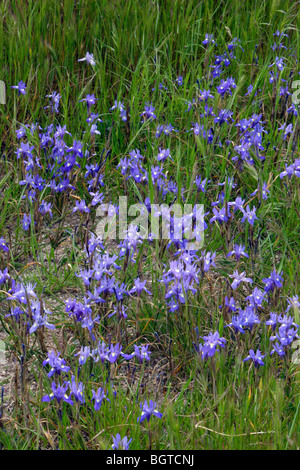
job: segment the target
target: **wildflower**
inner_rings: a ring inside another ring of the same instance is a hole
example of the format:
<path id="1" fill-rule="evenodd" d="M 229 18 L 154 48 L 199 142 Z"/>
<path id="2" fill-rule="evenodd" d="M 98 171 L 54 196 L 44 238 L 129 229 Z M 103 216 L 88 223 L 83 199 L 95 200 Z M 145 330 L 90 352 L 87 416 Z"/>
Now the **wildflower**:
<path id="1" fill-rule="evenodd" d="M 13 88 L 17 90 L 18 90 L 18 94 L 20 97 L 20 93 L 21 94 L 25 95 L 26 93 L 26 85 L 22 80 L 17 84 L 19 85 L 13 86 L 10 87 Z"/>
<path id="2" fill-rule="evenodd" d="M 263 359 L 265 356 L 266 355 L 262 355 L 259 349 L 257 349 L 256 354 L 253 349 L 250 349 L 249 354 L 243 361 L 247 361 L 251 359 L 253 361 L 255 368 L 259 368 L 257 367 L 264 365 Z"/>
<path id="3" fill-rule="evenodd" d="M 285 122 L 282 126 L 278 127 L 278 130 L 284 130 L 283 139 L 285 140 L 287 137 L 289 133 L 290 135 L 293 131 L 293 125 L 292 123 L 288 125 Z"/>
<path id="4" fill-rule="evenodd" d="M 279 288 L 283 286 L 282 285 L 283 278 L 280 273 L 276 273 L 275 269 L 274 268 L 269 278 L 262 279 L 262 281 L 265 285 L 265 291 L 268 292 L 270 291 L 273 292 L 275 288 Z"/>
<path id="5" fill-rule="evenodd" d="M 245 246 L 243 245 L 239 245 L 235 244 L 234 247 L 234 249 L 227 254 L 227 257 L 234 255 L 236 256 L 237 261 L 239 261 L 240 257 L 243 256 L 249 258 L 249 255 L 243 250 L 245 250 Z"/>
<path id="6" fill-rule="evenodd" d="M 279 356 L 284 356 L 285 354 L 285 350 L 283 346 L 277 341 L 278 342 L 274 343 L 273 348 L 270 353 L 270 357 L 271 356 L 276 352 Z"/>
<path id="7" fill-rule="evenodd" d="M 272 330 L 275 331 L 278 321 L 278 315 L 274 312 L 270 312 L 270 319 L 265 322 L 265 324 L 271 326 Z"/>
<path id="8" fill-rule="evenodd" d="M 74 374 L 71 377 L 71 381 L 68 382 L 71 391 L 70 396 L 70 398 L 73 394 L 73 398 L 74 396 L 76 402 L 85 403 L 84 392 L 84 388 L 85 388 L 82 382 L 76 383 Z"/>
<path id="9" fill-rule="evenodd" d="M 30 214 L 28 217 L 26 214 L 24 214 L 22 222 L 23 229 L 27 231 L 29 228 L 31 224 L 31 218 Z"/>
<path id="10" fill-rule="evenodd" d="M 73 406 L 73 402 L 70 398 L 66 393 L 67 390 L 69 386 L 66 382 L 64 386 L 58 385 L 60 384 L 56 385 L 55 382 L 52 382 L 52 393 L 49 394 L 51 395 L 45 395 L 42 399 L 43 402 L 49 402 L 55 398 L 59 404 L 62 400 L 68 403 Z"/>
<path id="11" fill-rule="evenodd" d="M 229 300 L 227 296 L 225 298 L 225 305 L 229 310 L 234 312 L 235 310 L 236 312 L 236 307 L 235 300 L 232 296 Z"/>
<path id="12" fill-rule="evenodd" d="M 236 88 L 235 80 L 231 77 L 226 80 L 221 79 L 221 84 L 217 87 L 217 91 L 223 98 L 227 91 L 230 95 L 232 94 L 231 89 L 232 88 Z"/>
<path id="13" fill-rule="evenodd" d="M 48 95 L 46 95 L 46 97 L 51 98 L 51 104 L 48 106 L 44 107 L 44 109 L 46 109 L 51 107 L 52 113 L 58 113 L 59 109 L 58 109 L 61 96 L 60 93 L 54 91 L 52 94 Z"/>
<path id="14" fill-rule="evenodd" d="M 205 35 L 205 39 L 202 42 L 203 45 L 215 44 L 215 40 L 213 39 L 213 35 L 211 34 L 206 33 Z"/>
<path id="15" fill-rule="evenodd" d="M 120 306 L 115 307 L 112 313 L 108 315 L 108 319 L 109 318 L 113 316 L 118 312 L 119 318 L 123 318 L 126 319 L 128 315 L 127 316 L 126 310 L 127 312 L 128 307 L 125 307 L 123 304 Z"/>
<path id="16" fill-rule="evenodd" d="M 145 399 L 144 404 L 140 404 L 140 407 L 142 410 L 141 416 L 137 418 L 137 422 L 141 422 L 140 423 L 146 419 L 149 422 L 152 415 L 153 415 L 161 419 L 163 415 L 156 408 L 156 403 L 151 400 L 150 400 L 148 405 L 147 399 L 146 401 Z"/>
<path id="17" fill-rule="evenodd" d="M 235 289 L 239 286 L 241 282 L 253 283 L 253 281 L 251 278 L 247 278 L 245 272 L 242 272 L 240 275 L 236 269 L 233 274 L 228 276 L 234 279 L 231 285 L 232 288 Z"/>
<path id="18" fill-rule="evenodd" d="M 167 158 L 169 158 L 173 161 L 171 157 L 170 156 L 170 149 L 163 149 L 159 148 L 159 152 L 157 156 L 157 160 L 160 161 L 164 162 Z"/>
<path id="19" fill-rule="evenodd" d="M 119 433 L 117 433 L 115 437 L 112 437 L 113 441 L 112 449 L 115 450 L 128 450 L 129 448 L 129 444 L 131 443 L 132 439 L 132 438 L 128 440 L 127 436 L 125 436 L 122 440 Z"/>
<path id="20" fill-rule="evenodd" d="M 231 202 L 228 202 L 228 205 L 229 207 L 233 206 L 234 207 L 234 211 L 235 213 L 238 209 L 243 213 L 245 212 L 243 206 L 244 202 L 245 202 L 241 197 L 237 197 L 235 201 Z"/>
<path id="21" fill-rule="evenodd" d="M 149 344 L 145 345 L 147 346 L 142 345 L 140 346 L 134 345 L 134 351 L 132 354 L 128 355 L 124 353 L 121 353 L 123 357 L 127 360 L 131 360 L 135 355 L 141 364 L 145 359 L 145 361 L 149 361 L 151 352 L 149 351 L 148 350 Z"/>
<path id="22" fill-rule="evenodd" d="M 150 295 L 151 295 L 151 292 L 145 288 L 146 282 L 148 281 L 140 281 L 140 280 L 139 276 L 134 282 L 134 286 L 129 292 L 129 294 L 135 293 L 139 296 L 141 295 L 142 291 L 144 291 Z"/>
<path id="23" fill-rule="evenodd" d="M 198 191 L 200 190 L 204 193 L 206 192 L 206 188 L 207 184 L 211 182 L 211 180 L 207 181 L 208 178 L 206 178 L 202 180 L 202 178 L 199 174 L 199 176 L 197 176 L 194 182 L 194 183 L 196 186 Z"/>
<path id="24" fill-rule="evenodd" d="M 247 300 L 249 300 L 250 304 L 256 307 L 261 307 L 262 305 L 262 303 L 265 299 L 265 294 L 267 294 L 259 289 L 260 288 L 255 287 L 252 293 L 252 294 L 247 297 Z"/>
<path id="25" fill-rule="evenodd" d="M 255 205 L 251 211 L 249 206 L 249 204 L 246 208 L 246 211 L 244 211 L 244 215 L 242 219 L 241 218 L 241 222 L 243 222 L 247 219 L 251 226 L 252 225 L 253 227 L 255 219 L 256 220 L 258 220 L 258 218 L 256 215 L 256 209 Z"/>
<path id="26" fill-rule="evenodd" d="M 201 258 L 203 261 L 203 268 L 204 272 L 208 272 L 210 268 L 210 266 L 212 266 L 216 267 L 214 260 L 216 256 L 216 253 L 207 252 L 207 253 L 202 252 L 202 256 Z"/>
<path id="27" fill-rule="evenodd" d="M 279 70 L 282 71 L 285 65 L 284 62 L 283 64 L 284 59 L 283 57 L 279 58 L 280 57 L 276 57 L 274 63 L 273 63 L 268 67 L 271 67 L 275 65 L 276 65 Z"/>
<path id="28" fill-rule="evenodd" d="M 8 268 L 5 268 L 2 272 L 0 269 L 0 285 L 4 283 L 9 279 L 10 279 L 10 275 L 8 273 Z"/>
<path id="29" fill-rule="evenodd" d="M 118 358 L 121 352 L 122 347 L 123 346 L 118 343 L 114 346 L 111 344 L 107 351 L 106 358 L 110 363 L 115 363 Z"/>
<path id="30" fill-rule="evenodd" d="M 79 352 L 75 354 L 75 356 L 79 356 L 79 363 L 80 365 L 84 365 L 89 357 L 91 356 L 90 346 L 85 346 L 81 348 Z"/>
<path id="31" fill-rule="evenodd" d="M 93 335 L 92 331 L 95 325 L 95 323 L 99 323 L 98 321 L 100 317 L 98 316 L 97 316 L 94 318 L 93 319 L 91 313 L 87 313 L 82 320 L 81 323 L 82 328 L 87 328 L 89 331 L 93 340 L 95 340 L 95 336 Z"/>
<path id="32" fill-rule="evenodd" d="M 42 316 L 41 309 L 41 303 L 38 301 L 35 302 L 32 302 L 31 307 L 32 312 L 33 312 L 32 316 L 34 321 L 32 325 L 29 330 L 30 335 L 31 334 L 37 330 L 39 328 L 43 327 L 43 326 L 49 329 L 55 329 L 55 326 L 47 321 L 48 314 L 47 310 L 44 316 Z"/>
<path id="33" fill-rule="evenodd" d="M 245 334 L 244 327 L 244 320 L 243 315 L 239 314 L 240 315 L 235 315 L 232 317 L 231 324 L 230 322 L 227 326 L 226 324 L 225 327 L 233 327 L 236 333 L 241 332 L 239 333 Z"/>
<path id="34" fill-rule="evenodd" d="M 291 299 L 289 297 L 287 300 L 289 305 L 288 306 L 286 310 L 287 313 L 291 308 L 296 309 L 300 308 L 300 304 L 298 295 L 294 295 Z"/>
<path id="35" fill-rule="evenodd" d="M 141 114 L 142 118 L 143 116 L 145 120 L 152 120 L 156 119 L 156 115 L 154 114 L 155 108 L 152 104 L 153 103 L 145 103 L 145 107 L 143 112 Z"/>
<path id="36" fill-rule="evenodd" d="M 254 312 L 253 308 L 250 304 L 250 306 L 246 307 L 245 311 L 241 310 L 239 312 L 240 317 L 242 322 L 243 328 L 247 328 L 251 331 L 252 331 L 254 324 L 259 324 L 260 322 L 259 318 L 258 317 Z"/>
<path id="37" fill-rule="evenodd" d="M 0 250 L 4 251 L 5 252 L 9 252 L 9 248 L 6 243 L 7 243 L 2 236 L 1 238 L 0 236 Z"/>
<path id="38" fill-rule="evenodd" d="M 60 352 L 56 355 L 54 351 L 53 350 L 49 353 L 48 351 L 48 358 L 42 362 L 44 367 L 48 364 L 49 364 L 51 368 L 47 375 L 49 377 L 50 377 L 55 374 L 60 375 L 61 371 L 62 372 L 68 373 L 70 371 L 70 367 L 66 366 L 66 362 L 63 358 L 59 358 Z"/>
<path id="39" fill-rule="evenodd" d="M 203 89 L 205 90 L 199 90 L 199 101 L 205 101 L 206 104 L 209 98 L 213 98 L 213 96 L 208 88 L 208 90 Z"/>
<path id="40" fill-rule="evenodd" d="M 82 214 L 84 212 L 90 213 L 90 209 L 87 206 L 85 200 L 79 200 L 81 201 L 76 201 L 76 204 L 72 211 L 73 213 L 77 211 L 77 210 Z"/>
<path id="41" fill-rule="evenodd" d="M 47 203 L 43 200 L 38 209 L 41 214 L 44 215 L 47 213 L 49 213 L 51 218 L 53 217 L 52 211 L 51 209 L 52 205 L 49 201 L 49 203 Z"/>
<path id="42" fill-rule="evenodd" d="M 81 100 L 79 100 L 79 102 L 83 102 L 85 101 L 87 105 L 87 109 L 89 113 L 90 112 L 91 106 L 95 104 L 97 100 L 94 95 L 95 94 L 89 95 L 91 94 L 87 94 L 86 97 Z"/>
<path id="43" fill-rule="evenodd" d="M 90 54 L 88 51 L 85 56 L 85 57 L 82 58 L 77 61 L 79 62 L 86 61 L 88 66 L 89 64 L 93 66 L 96 64 L 96 63 L 94 59 L 93 54 Z"/>
<path id="44" fill-rule="evenodd" d="M 27 297 L 32 296 L 36 298 L 37 297 L 33 289 L 35 288 L 36 284 L 34 286 L 31 284 L 24 285 L 19 283 L 15 284 L 17 285 L 13 285 L 11 292 L 11 296 L 8 298 L 11 300 L 17 300 L 23 304 L 27 304 Z"/>
<path id="45" fill-rule="evenodd" d="M 220 346 L 224 348 L 226 344 L 226 339 L 220 336 L 218 332 L 214 332 L 216 333 L 211 333 L 207 336 L 203 336 L 202 339 L 204 340 L 204 344 L 199 346 L 201 346 L 202 359 L 206 359 L 208 357 L 213 357 L 218 350 L 217 347 Z"/>
<path id="46" fill-rule="evenodd" d="M 228 119 L 231 119 L 233 122 L 232 114 L 233 116 L 233 112 L 229 110 L 225 109 L 221 109 L 223 110 L 220 110 L 219 115 L 215 117 L 214 121 L 215 123 L 219 123 L 220 127 L 224 122 L 228 123 Z"/>
<path id="47" fill-rule="evenodd" d="M 210 223 L 215 222 L 213 221 L 225 222 L 229 219 L 228 218 L 226 214 L 226 209 L 224 206 L 222 209 L 218 210 L 218 209 L 214 207 L 213 210 L 214 216 L 210 219 Z"/>
<path id="48" fill-rule="evenodd" d="M 99 387 L 96 393 L 93 389 L 92 392 L 92 400 L 94 400 L 94 409 L 97 411 L 101 408 L 103 400 L 111 401 L 107 398 L 103 388 Z"/>

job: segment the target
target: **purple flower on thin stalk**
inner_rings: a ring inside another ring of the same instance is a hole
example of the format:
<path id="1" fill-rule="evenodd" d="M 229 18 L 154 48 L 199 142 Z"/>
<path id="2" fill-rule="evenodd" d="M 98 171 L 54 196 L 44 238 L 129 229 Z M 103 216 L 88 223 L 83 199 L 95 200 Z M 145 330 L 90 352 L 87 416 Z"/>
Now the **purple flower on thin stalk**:
<path id="1" fill-rule="evenodd" d="M 61 96 L 60 93 L 54 91 L 52 94 L 48 95 L 46 95 L 46 97 L 51 98 L 51 102 L 49 106 L 44 107 L 44 109 L 51 108 L 52 113 L 58 113 L 59 109 L 59 104 Z"/>
<path id="2" fill-rule="evenodd" d="M 199 345 L 199 351 L 202 355 L 202 359 L 205 359 L 209 357 L 213 357 L 218 350 L 217 347 L 220 346 L 224 348 L 226 344 L 226 339 L 222 337 L 220 337 L 219 332 L 214 332 L 216 333 L 211 333 L 207 336 L 203 336 L 202 339 L 204 340 L 204 344 L 203 345 Z"/>
<path id="3" fill-rule="evenodd" d="M 282 285 L 283 279 L 282 274 L 276 273 L 275 269 L 274 268 L 269 278 L 262 279 L 262 281 L 265 285 L 265 286 L 264 290 L 267 292 L 273 292 L 275 288 L 279 288 L 283 286 Z"/>
<path id="4" fill-rule="evenodd" d="M 241 197 L 237 197 L 235 201 L 231 202 L 228 202 L 228 206 L 232 206 L 234 207 L 234 211 L 235 213 L 238 209 L 239 210 L 243 213 L 245 212 L 243 206 L 243 205 L 245 201 Z"/>
<path id="5" fill-rule="evenodd" d="M 127 360 L 131 360 L 135 355 L 141 364 L 144 361 L 149 361 L 151 352 L 149 351 L 148 350 L 149 344 L 145 345 L 139 345 L 141 346 L 134 345 L 134 352 L 131 354 L 129 354 L 121 353 L 123 357 Z"/>
<path id="6" fill-rule="evenodd" d="M 202 178 L 201 175 L 197 176 L 194 182 L 194 183 L 196 186 L 198 191 L 200 190 L 204 193 L 205 193 L 207 184 L 211 182 L 211 180 L 207 181 L 208 177 L 202 180 Z"/>
<path id="7" fill-rule="evenodd" d="M 84 392 L 84 388 L 85 388 L 82 382 L 76 383 L 74 374 L 73 376 L 72 374 L 71 381 L 68 382 L 70 388 L 71 394 L 70 392 L 70 397 L 72 396 L 74 397 L 76 402 L 85 403 Z"/>
<path id="8" fill-rule="evenodd" d="M 148 404 L 147 400 L 145 400 L 143 405 L 141 402 L 140 407 L 142 411 L 141 416 L 137 418 L 137 422 L 143 422 L 146 418 L 148 422 L 149 422 L 152 415 L 153 415 L 161 419 L 163 415 L 162 413 L 158 411 L 156 407 L 156 402 L 151 401 L 150 399 L 149 404 Z"/>
<path id="9" fill-rule="evenodd" d="M 237 310 L 235 300 L 232 296 L 229 300 L 227 296 L 225 298 L 225 305 L 229 310 L 233 312 Z"/>
<path id="10" fill-rule="evenodd" d="M 146 280 L 141 282 L 139 276 L 138 278 L 134 280 L 134 287 L 129 291 L 129 295 L 130 294 L 136 293 L 139 297 L 143 291 L 144 291 L 150 295 L 152 295 L 150 291 L 146 289 Z"/>
<path id="11" fill-rule="evenodd" d="M 79 62 L 86 61 L 87 65 L 89 65 L 89 64 L 93 66 L 97 63 L 95 62 L 93 54 L 90 54 L 88 51 L 85 56 L 85 57 L 82 58 L 77 61 Z"/>
<path id="12" fill-rule="evenodd" d="M 129 444 L 131 443 L 132 439 L 132 438 L 128 440 L 127 436 L 126 436 L 122 439 L 119 433 L 117 433 L 115 437 L 112 437 L 113 441 L 112 449 L 115 450 L 129 450 Z"/>
<path id="13" fill-rule="evenodd" d="M 52 204 L 50 202 L 48 203 L 43 200 L 40 205 L 38 211 L 43 215 L 47 214 L 45 213 L 49 213 L 49 214 L 51 218 L 53 217 L 52 210 L 51 211 Z"/>
<path id="14" fill-rule="evenodd" d="M 9 278 L 10 280 L 10 275 L 8 273 L 8 268 L 5 268 L 2 272 L 0 269 L 0 285 L 5 283 Z"/>
<path id="15" fill-rule="evenodd" d="M 19 85 L 11 86 L 11 88 L 18 90 L 18 94 L 20 97 L 20 93 L 21 94 L 25 95 L 26 93 L 26 85 L 22 80 L 17 84 Z"/>
<path id="16" fill-rule="evenodd" d="M 70 398 L 66 393 L 67 390 L 69 386 L 66 382 L 64 386 L 58 385 L 60 384 L 56 385 L 55 382 L 52 382 L 52 391 L 49 395 L 45 395 L 42 399 L 43 402 L 49 402 L 54 399 L 56 399 L 59 404 L 62 400 L 68 403 L 72 406 L 73 406 L 73 402 Z"/>
<path id="17" fill-rule="evenodd" d="M 40 302 L 36 302 L 32 304 L 32 309 L 34 312 L 32 316 L 34 321 L 32 325 L 29 330 L 30 335 L 31 334 L 37 330 L 38 328 L 45 327 L 49 329 L 55 329 L 55 326 L 47 321 L 48 316 L 47 312 L 43 317 L 40 311 Z M 37 306 L 34 310 L 33 305 Z"/>
<path id="18" fill-rule="evenodd" d="M 210 219 L 210 223 L 217 221 L 221 222 L 219 223 L 226 222 L 227 222 L 228 218 L 226 214 L 226 209 L 224 206 L 223 208 L 219 210 L 215 207 L 213 209 L 214 216 Z"/>
<path id="19" fill-rule="evenodd" d="M 48 359 L 44 360 L 42 365 L 45 367 L 48 364 L 51 368 L 47 375 L 49 377 L 50 377 L 55 374 L 60 375 L 61 373 L 62 372 L 67 373 L 70 371 L 70 367 L 66 365 L 66 361 L 62 358 L 59 357 L 60 353 L 56 355 L 54 351 L 53 350 L 49 353 L 48 351 Z"/>
<path id="20" fill-rule="evenodd" d="M 79 352 L 75 354 L 75 356 L 79 356 L 79 361 L 78 361 L 80 365 L 84 365 L 89 357 L 91 357 L 91 355 L 90 346 L 83 346 Z"/>
<path id="21" fill-rule="evenodd" d="M 241 218 L 241 222 L 243 222 L 247 219 L 251 226 L 252 225 L 253 227 L 255 219 L 256 220 L 258 220 L 258 218 L 256 215 L 256 209 L 255 205 L 251 211 L 249 205 L 247 205 L 246 210 L 245 212 L 244 210 L 244 215 L 242 219 Z"/>
<path id="22" fill-rule="evenodd" d="M 251 278 L 247 278 L 245 272 L 242 272 L 240 275 L 236 269 L 233 274 L 228 276 L 234 279 L 231 285 L 232 288 L 235 289 L 239 286 L 241 282 L 252 283 L 253 283 L 253 280 Z"/>
<path id="23" fill-rule="evenodd" d="M 288 306 L 285 312 L 287 313 L 292 307 L 295 310 L 300 308 L 299 296 L 298 295 L 294 295 L 291 299 L 289 298 L 287 298 L 288 304 Z"/>
<path id="24" fill-rule="evenodd" d="M 107 354 L 106 359 L 111 363 L 112 363 L 116 362 L 120 354 L 122 349 L 122 344 L 121 346 L 118 342 L 115 346 L 112 343 L 110 346 L 107 351 Z"/>
<path id="25" fill-rule="evenodd" d="M 203 45 L 215 44 L 215 40 L 213 39 L 213 35 L 211 34 L 206 33 L 205 35 L 205 39 L 202 42 Z"/>
<path id="26" fill-rule="evenodd" d="M 285 355 L 285 351 L 284 346 L 277 341 L 278 342 L 274 343 L 273 348 L 270 353 L 270 356 L 272 356 L 275 352 L 281 357 Z"/>
<path id="27" fill-rule="evenodd" d="M 271 326 L 272 330 L 275 331 L 278 321 L 278 317 L 277 313 L 273 312 L 270 312 L 270 319 L 265 322 L 266 325 Z"/>
<path id="28" fill-rule="evenodd" d="M 9 252 L 9 248 L 6 243 L 7 243 L 2 236 L 1 238 L 0 236 L 0 250 L 4 251 L 5 252 Z"/>
<path id="29" fill-rule="evenodd" d="M 95 104 L 97 100 L 94 95 L 95 94 L 89 95 L 91 94 L 87 94 L 86 97 L 81 100 L 78 101 L 81 102 L 86 102 L 88 114 L 90 111 L 91 107 Z"/>
<path id="30" fill-rule="evenodd" d="M 151 121 L 156 119 L 156 116 L 154 112 L 155 111 L 155 107 L 151 104 L 153 103 L 147 103 L 146 101 L 145 105 L 144 110 L 141 114 L 141 117 L 144 117 L 145 120 L 149 120 Z"/>
<path id="31" fill-rule="evenodd" d="M 109 398 L 107 398 L 103 388 L 99 387 L 96 393 L 93 389 L 92 392 L 92 399 L 94 402 L 94 408 L 97 412 L 101 408 L 103 400 L 106 400 L 110 402 Z"/>
<path id="32" fill-rule="evenodd" d="M 24 214 L 22 222 L 23 229 L 27 231 L 29 228 L 31 224 L 31 218 L 30 214 L 28 217 L 26 214 Z"/>
<path id="33" fill-rule="evenodd" d="M 259 349 L 257 349 L 256 354 L 253 349 L 251 349 L 249 350 L 249 354 L 243 361 L 243 362 L 247 361 L 251 359 L 253 361 L 255 368 L 259 368 L 257 367 L 264 365 L 263 358 L 267 355 L 262 355 Z"/>
<path id="34" fill-rule="evenodd" d="M 84 212 L 90 213 L 90 209 L 87 206 L 85 200 L 79 200 L 81 201 L 76 201 L 76 204 L 72 211 L 73 213 L 77 211 L 77 210 L 82 214 Z"/>
<path id="35" fill-rule="evenodd" d="M 245 251 L 245 246 L 243 245 L 239 245 L 235 244 L 234 247 L 234 249 L 227 254 L 227 257 L 234 255 L 236 256 L 237 261 L 239 261 L 240 257 L 243 256 L 249 258 L 249 256 Z"/>

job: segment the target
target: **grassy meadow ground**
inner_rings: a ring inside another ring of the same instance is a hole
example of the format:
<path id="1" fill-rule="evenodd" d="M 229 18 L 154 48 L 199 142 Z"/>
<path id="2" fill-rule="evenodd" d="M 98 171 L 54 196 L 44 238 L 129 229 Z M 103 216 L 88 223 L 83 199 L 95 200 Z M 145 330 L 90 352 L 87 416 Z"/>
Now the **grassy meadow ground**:
<path id="1" fill-rule="evenodd" d="M 293 96 L 299 77 L 299 2 L 274 0 L 246 1 L 186 1 L 48 0 L 32 1 L 2 0 L 0 7 L 0 78 L 6 85 L 6 104 L 0 104 L 0 370 L 0 449 L 96 449 L 127 448 L 132 450 L 261 449 L 300 449 L 300 367 L 296 348 L 299 319 L 300 269 L 300 194 L 299 117 Z M 101 202 L 118 206 L 120 196 L 128 197 L 128 205 L 141 203 L 147 213 L 150 204 L 203 204 L 206 224 L 202 249 L 188 253 L 183 242 L 132 238 L 95 242 Z M 13 87 L 23 81 L 27 86 L 24 94 Z M 247 360 L 251 350 L 265 357 Z M 238 244 L 248 256 L 233 253 Z M 87 52 L 93 54 L 94 64 L 85 60 Z M 139 292 L 136 279 L 147 282 Z M 117 434 L 129 440 L 115 441 Z M 137 360 L 143 350 L 144 360 Z"/>

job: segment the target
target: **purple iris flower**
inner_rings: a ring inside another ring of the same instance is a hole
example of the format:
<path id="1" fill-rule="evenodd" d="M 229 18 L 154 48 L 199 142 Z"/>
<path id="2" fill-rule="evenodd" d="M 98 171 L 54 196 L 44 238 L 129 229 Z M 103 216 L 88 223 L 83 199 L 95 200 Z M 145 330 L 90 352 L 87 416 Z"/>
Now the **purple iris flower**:
<path id="1" fill-rule="evenodd" d="M 104 400 L 110 401 L 107 397 L 105 393 L 103 388 L 99 387 L 96 393 L 93 389 L 92 392 L 92 400 L 94 400 L 94 408 L 97 412 L 100 409 L 103 401 Z"/>
<path id="2" fill-rule="evenodd" d="M 234 279 L 231 285 L 232 288 L 235 289 L 239 286 L 241 282 L 253 283 L 253 281 L 251 278 L 247 278 L 245 272 L 242 272 L 240 275 L 236 269 L 233 274 L 228 276 Z"/>
<path id="3" fill-rule="evenodd" d="M 85 403 L 84 392 L 84 388 L 85 388 L 82 382 L 76 383 L 74 374 L 71 377 L 71 381 L 69 381 L 69 386 L 71 393 L 70 392 L 70 397 L 72 396 L 74 397 L 76 402 Z"/>
<path id="4" fill-rule="evenodd" d="M 141 295 L 142 291 L 144 291 L 150 295 L 152 295 L 150 291 L 146 289 L 146 280 L 141 282 L 139 276 L 138 278 L 134 280 L 134 287 L 129 291 L 129 295 L 130 294 L 136 293 L 139 297 Z"/>
<path id="5" fill-rule="evenodd" d="M 79 62 L 86 61 L 87 65 L 89 65 L 89 64 L 93 66 L 96 64 L 95 59 L 94 61 L 94 57 L 92 53 L 87 52 L 85 56 L 85 57 L 82 58 L 77 61 Z"/>
<path id="6" fill-rule="evenodd" d="M 256 369 L 257 368 L 260 366 L 264 365 L 263 359 L 265 356 L 266 355 L 262 355 L 259 349 L 257 349 L 256 354 L 253 349 L 250 349 L 249 351 L 249 355 L 243 360 L 244 362 L 250 360 L 250 358 L 253 362 Z"/>
<path id="7" fill-rule="evenodd" d="M 4 251 L 5 252 L 9 252 L 9 246 L 8 248 L 7 243 L 2 236 L 1 238 L 0 236 L 0 250 Z"/>
<path id="8" fill-rule="evenodd" d="M 70 371 L 70 367 L 66 366 L 66 362 L 63 358 L 59 358 L 60 354 L 59 352 L 57 356 L 53 350 L 49 353 L 48 351 L 48 358 L 42 362 L 44 367 L 48 364 L 49 364 L 51 368 L 47 375 L 49 377 L 50 377 L 55 374 L 60 375 L 62 371 L 63 372 L 67 373 Z"/>
<path id="9" fill-rule="evenodd" d="M 26 93 L 26 85 L 22 80 L 18 83 L 19 84 L 15 86 L 11 86 L 11 88 L 18 90 L 18 94 L 20 97 L 20 93 L 21 94 L 25 95 Z"/>
<path id="10" fill-rule="evenodd" d="M 131 360 L 135 355 L 141 364 L 144 361 L 149 361 L 151 352 L 149 351 L 148 350 L 149 344 L 145 345 L 139 345 L 141 346 L 134 345 L 134 352 L 131 354 L 129 354 L 121 353 L 123 357 L 127 360 Z"/>
<path id="11" fill-rule="evenodd" d="M 227 254 L 227 257 L 234 255 L 236 256 L 237 261 L 239 261 L 240 257 L 243 256 L 249 258 L 249 255 L 243 250 L 245 250 L 245 246 L 243 245 L 239 245 L 235 244 L 234 247 L 234 249 Z"/>
<path id="12" fill-rule="evenodd" d="M 141 422 L 140 423 L 146 419 L 149 422 L 152 415 L 153 415 L 161 419 L 163 415 L 162 413 L 158 411 L 156 407 L 156 403 L 151 400 L 149 400 L 149 405 L 146 399 L 143 404 L 139 404 L 142 411 L 141 416 L 137 418 L 137 422 Z"/>
<path id="13" fill-rule="evenodd" d="M 131 444 L 132 438 L 128 440 L 127 436 L 126 436 L 122 439 L 120 434 L 118 432 L 115 437 L 112 437 L 113 441 L 112 449 L 115 450 L 128 450 L 129 448 L 129 447 L 130 442 Z"/>
<path id="14" fill-rule="evenodd" d="M 43 402 L 49 402 L 54 399 L 56 399 L 59 404 L 62 400 L 68 403 L 73 406 L 73 402 L 70 398 L 66 393 L 67 390 L 69 386 L 66 382 L 64 386 L 58 385 L 60 384 L 56 385 L 55 382 L 52 382 L 52 391 L 49 395 L 45 395 L 42 399 Z"/>
<path id="15" fill-rule="evenodd" d="M 72 211 L 73 213 L 77 211 L 77 210 L 82 214 L 84 212 L 90 213 L 90 209 L 87 206 L 85 200 L 79 200 L 81 201 L 76 201 L 76 205 L 73 209 Z"/>

